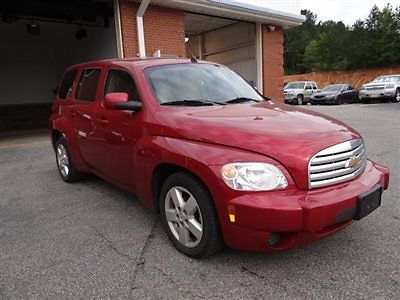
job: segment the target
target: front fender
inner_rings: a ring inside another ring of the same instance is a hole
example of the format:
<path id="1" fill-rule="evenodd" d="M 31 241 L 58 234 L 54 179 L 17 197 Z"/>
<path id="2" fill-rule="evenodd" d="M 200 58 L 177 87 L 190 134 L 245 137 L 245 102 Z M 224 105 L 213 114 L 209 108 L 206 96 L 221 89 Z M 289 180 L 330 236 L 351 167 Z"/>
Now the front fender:
<path id="1" fill-rule="evenodd" d="M 276 165 L 283 171 L 289 182 L 289 187 L 294 187 L 294 182 L 285 168 L 272 159 L 262 155 L 245 150 L 214 144 L 169 137 L 153 136 L 142 139 L 138 144 L 138 148 L 135 152 L 137 156 L 135 160 L 136 167 L 137 191 L 140 200 L 147 206 L 155 210 L 152 191 L 152 178 L 154 170 L 161 164 L 171 164 L 180 167 L 189 171 L 196 175 L 206 186 L 210 192 L 212 197 L 220 219 L 228 221 L 226 217 L 227 199 L 231 199 L 247 192 L 234 191 L 227 186 L 220 175 L 220 167 L 226 163 L 237 162 L 249 162 L 254 161 L 271 163 Z"/>

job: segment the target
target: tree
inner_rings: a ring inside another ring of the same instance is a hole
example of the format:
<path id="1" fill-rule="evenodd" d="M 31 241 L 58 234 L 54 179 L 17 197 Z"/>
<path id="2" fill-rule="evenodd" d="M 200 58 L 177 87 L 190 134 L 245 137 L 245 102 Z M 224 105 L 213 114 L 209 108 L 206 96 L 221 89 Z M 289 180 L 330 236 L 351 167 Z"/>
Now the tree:
<path id="1" fill-rule="evenodd" d="M 374 67 L 383 67 L 400 65 L 400 6 L 395 9 L 388 5 L 381 10 L 376 6 L 372 7 L 369 16 L 364 20 L 357 20 L 351 27 L 347 27 L 341 22 L 330 21 L 317 23 L 317 16 L 309 10 L 302 10 L 302 14 L 306 16 L 306 20 L 302 26 L 286 30 L 285 33 L 285 74 L 304 73 L 313 69 L 320 70 L 347 70 Z"/>

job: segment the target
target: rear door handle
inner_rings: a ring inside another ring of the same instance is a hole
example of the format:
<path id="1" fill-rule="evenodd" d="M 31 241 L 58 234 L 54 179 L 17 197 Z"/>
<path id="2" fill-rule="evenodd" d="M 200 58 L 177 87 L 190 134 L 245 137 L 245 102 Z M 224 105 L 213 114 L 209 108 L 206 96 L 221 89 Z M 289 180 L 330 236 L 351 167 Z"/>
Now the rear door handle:
<path id="1" fill-rule="evenodd" d="M 75 117 L 77 115 L 76 111 L 72 110 L 70 112 L 70 116 L 73 117 Z"/>

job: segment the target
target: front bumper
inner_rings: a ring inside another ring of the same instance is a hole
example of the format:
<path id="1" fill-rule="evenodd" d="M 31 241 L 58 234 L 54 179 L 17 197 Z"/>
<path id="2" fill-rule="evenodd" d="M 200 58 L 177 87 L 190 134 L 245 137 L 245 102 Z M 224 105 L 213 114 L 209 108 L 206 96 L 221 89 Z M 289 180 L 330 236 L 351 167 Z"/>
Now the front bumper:
<path id="1" fill-rule="evenodd" d="M 294 248 L 334 233 L 342 229 L 351 223 L 354 216 L 357 200 L 359 195 L 379 185 L 387 190 L 389 179 L 389 170 L 368 160 L 364 173 L 351 181 L 332 186 L 309 190 L 302 190 L 294 191 L 289 194 L 282 191 L 249 193 L 228 201 L 228 206 L 235 211 L 235 222 L 223 227 L 225 243 L 232 248 L 249 251 L 264 252 L 272 252 Z M 281 233 L 281 238 L 278 244 L 270 246 L 267 241 L 271 233 Z"/>
<path id="2" fill-rule="evenodd" d="M 362 99 L 375 99 L 386 98 L 390 98 L 395 96 L 396 89 L 386 89 L 382 90 L 361 90 L 359 93 L 359 98 Z"/>
<path id="3" fill-rule="evenodd" d="M 294 95 L 285 95 L 284 97 L 284 101 L 286 104 L 290 104 L 297 103 L 297 97 Z"/>

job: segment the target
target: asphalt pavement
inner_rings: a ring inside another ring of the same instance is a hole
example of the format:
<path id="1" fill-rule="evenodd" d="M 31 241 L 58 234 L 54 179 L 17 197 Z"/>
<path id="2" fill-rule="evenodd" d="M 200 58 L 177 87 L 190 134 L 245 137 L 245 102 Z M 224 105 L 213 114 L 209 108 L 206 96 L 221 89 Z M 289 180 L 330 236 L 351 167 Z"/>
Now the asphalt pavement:
<path id="1" fill-rule="evenodd" d="M 274 254 L 255 254 L 226 249 L 211 258 L 196 260 L 180 254 L 169 242 L 156 215 L 141 205 L 135 197 L 94 176 L 75 184 L 66 184 L 59 177 L 51 145 L 45 135 L 1 139 L 0 147 L 0 298 L 131 298 L 171 299 L 187 298 L 214 299 L 264 298 L 371 298 L 398 299 L 400 295 L 400 143 L 400 104 L 355 105 L 305 107 L 337 118 L 352 126 L 362 134 L 366 143 L 369 158 L 391 169 L 390 189 L 384 193 L 382 207 L 367 217 L 335 235 L 292 251 Z"/>

